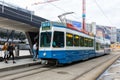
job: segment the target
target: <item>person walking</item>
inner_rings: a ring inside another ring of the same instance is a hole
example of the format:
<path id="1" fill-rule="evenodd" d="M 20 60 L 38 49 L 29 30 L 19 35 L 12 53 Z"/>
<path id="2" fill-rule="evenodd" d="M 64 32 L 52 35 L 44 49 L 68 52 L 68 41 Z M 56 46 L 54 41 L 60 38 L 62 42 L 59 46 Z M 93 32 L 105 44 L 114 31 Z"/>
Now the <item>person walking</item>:
<path id="1" fill-rule="evenodd" d="M 13 52 L 14 48 L 14 44 L 12 43 L 10 43 L 8 47 L 9 55 L 8 59 L 9 58 L 12 56 L 13 63 L 17 63 L 14 61 L 14 53 Z"/>
<path id="2" fill-rule="evenodd" d="M 39 49 L 38 44 L 37 42 L 36 48 L 37 47 L 36 53 L 36 57 L 38 60 Z"/>
<path id="3" fill-rule="evenodd" d="M 33 61 L 36 61 L 37 51 L 37 42 L 35 42 L 33 46 Z"/>
<path id="4" fill-rule="evenodd" d="M 4 52 L 4 59 L 5 63 L 8 63 L 8 60 L 7 62 L 9 52 L 8 49 L 8 43 L 6 42 L 2 48 L 2 49 Z"/>

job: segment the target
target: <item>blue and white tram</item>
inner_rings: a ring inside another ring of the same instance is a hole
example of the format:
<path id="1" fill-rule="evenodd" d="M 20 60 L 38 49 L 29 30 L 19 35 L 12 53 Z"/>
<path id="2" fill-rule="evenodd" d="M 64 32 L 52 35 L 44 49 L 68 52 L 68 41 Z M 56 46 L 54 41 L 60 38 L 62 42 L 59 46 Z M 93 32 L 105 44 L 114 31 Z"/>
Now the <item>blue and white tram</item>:
<path id="1" fill-rule="evenodd" d="M 81 60 L 85 60 L 89 58 L 91 58 L 99 55 L 97 54 L 99 53 L 100 55 L 102 51 L 103 52 L 102 55 L 104 54 L 104 47 L 101 46 L 101 41 L 100 43 L 99 39 L 97 43 L 96 40 L 93 36 L 90 36 L 79 31 L 68 28 L 63 24 L 61 23 L 55 22 L 51 22 L 47 21 L 49 22 L 42 22 L 40 30 L 40 38 L 39 53 L 38 57 L 44 62 L 46 63 L 51 62 L 56 62 L 60 64 L 72 63 L 73 62 Z"/>

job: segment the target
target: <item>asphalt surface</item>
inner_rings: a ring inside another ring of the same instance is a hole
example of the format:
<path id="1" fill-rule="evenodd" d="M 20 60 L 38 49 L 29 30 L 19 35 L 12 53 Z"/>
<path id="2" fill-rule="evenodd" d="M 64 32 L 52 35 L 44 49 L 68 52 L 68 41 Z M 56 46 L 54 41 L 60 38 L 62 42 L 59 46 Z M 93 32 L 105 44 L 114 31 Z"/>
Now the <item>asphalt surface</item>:
<path id="1" fill-rule="evenodd" d="M 107 69 L 109 65 L 110 65 L 120 56 L 119 52 L 114 52 L 116 53 L 112 53 L 112 54 L 99 57 L 84 61 L 82 61 L 75 63 L 63 66 L 64 67 L 56 67 L 44 66 L 40 64 L 39 64 L 35 66 L 39 66 L 40 67 L 31 70 L 27 68 L 31 68 L 34 66 L 29 66 L 16 69 L 14 69 L 11 71 L 7 71 L 7 73 L 12 74 L 7 76 L 4 75 L 6 71 L 3 71 L 0 75 L 3 75 L 3 77 L 0 77 L 0 80 L 96 80 L 99 76 L 101 74 L 106 70 L 104 69 Z M 10 60 L 8 64 L 5 64 L 3 61 L 0 65 L 2 64 L 6 65 L 12 65 L 16 66 L 21 63 L 23 64 L 23 63 L 27 62 L 36 63 L 37 61 L 36 62 L 33 62 L 32 59 L 26 60 L 22 59 L 20 62 L 20 60 L 16 61 L 16 64 L 13 64 Z M 15 75 L 14 71 L 15 72 L 18 71 Z M 28 70 L 27 71 L 23 69 L 28 69 Z M 39 61 L 38 59 L 38 63 Z M 9 73 L 10 72 L 12 73 Z"/>

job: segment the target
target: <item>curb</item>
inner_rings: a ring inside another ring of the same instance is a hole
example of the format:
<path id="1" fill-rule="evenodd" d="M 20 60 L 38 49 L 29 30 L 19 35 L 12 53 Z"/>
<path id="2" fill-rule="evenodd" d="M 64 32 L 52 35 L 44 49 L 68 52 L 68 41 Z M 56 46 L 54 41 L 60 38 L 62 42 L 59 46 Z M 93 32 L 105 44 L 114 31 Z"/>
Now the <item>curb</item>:
<path id="1" fill-rule="evenodd" d="M 114 56 L 110 59 L 108 59 L 110 60 L 104 63 L 102 64 L 104 65 L 99 66 L 96 68 L 88 72 L 81 77 L 80 77 L 75 80 L 97 80 L 98 77 L 111 65 L 113 64 L 111 63 L 114 63 L 120 56 L 119 54 L 119 56 L 117 55 L 115 56 Z"/>
<path id="2" fill-rule="evenodd" d="M 31 58 L 32 58 L 32 55 L 29 55 L 25 56 L 21 56 L 15 57 L 16 60 L 19 59 Z M 9 59 L 12 60 L 12 58 Z"/>

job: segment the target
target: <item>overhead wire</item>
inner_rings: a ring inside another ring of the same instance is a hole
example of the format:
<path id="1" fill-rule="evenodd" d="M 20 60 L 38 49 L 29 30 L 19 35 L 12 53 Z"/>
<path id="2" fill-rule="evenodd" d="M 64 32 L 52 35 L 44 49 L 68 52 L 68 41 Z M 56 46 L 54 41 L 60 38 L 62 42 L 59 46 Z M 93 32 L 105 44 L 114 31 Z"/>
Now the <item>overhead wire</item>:
<path id="1" fill-rule="evenodd" d="M 52 3 L 48 3 L 48 4 L 51 4 L 53 6 L 59 9 L 59 10 L 61 10 L 61 11 L 65 12 L 65 13 L 69 11 L 67 11 L 62 8 Z M 74 12 L 74 13 L 76 16 L 74 16 L 72 15 L 74 18 L 77 19 L 77 20 L 81 18 L 82 19 L 82 17 L 79 16 L 78 15 L 77 13 Z M 92 20 L 87 18 L 86 20 Z M 83 15 L 81 14 L 81 16 Z M 76 16 L 77 16 L 77 17 Z"/>
<path id="2" fill-rule="evenodd" d="M 109 22 L 111 24 L 112 24 L 111 20 L 107 17 L 109 16 L 106 16 L 106 15 L 101 7 L 96 0 L 94 1 L 97 6 L 100 10 L 104 16 Z M 67 13 L 65 12 L 69 12 L 60 7 L 50 2 L 46 3 L 49 4 L 64 12 Z M 77 13 L 74 12 L 75 15 L 77 15 L 77 17 L 72 15 L 74 18 L 78 20 L 78 17 L 81 18 L 83 17 L 78 16 Z M 91 20 L 87 18 L 86 20 Z"/>
<path id="3" fill-rule="evenodd" d="M 64 13 L 69 12 L 60 7 L 50 2 L 43 2 L 49 4 L 53 6 L 62 11 L 63 11 Z M 72 15 L 75 19 L 78 19 L 78 16 L 77 17 Z M 75 11 L 74 14 L 76 15 Z M 79 16 L 81 19 L 82 17 Z M 58 1 L 60 0 L 56 0 Z M 43 4 L 43 3 L 42 2 L 42 4 Z M 37 5 L 38 5 L 38 4 L 37 3 Z"/>
<path id="4" fill-rule="evenodd" d="M 95 1 L 95 3 L 104 16 L 108 21 L 112 26 L 113 24 L 112 22 L 107 15 L 105 13 L 101 7 L 96 0 Z"/>
<path id="5" fill-rule="evenodd" d="M 59 9 L 60 10 L 61 10 L 66 13 L 67 12 L 69 12 L 63 9 L 64 8 L 59 7 L 56 5 L 52 3 L 48 3 L 55 7 Z M 72 15 L 75 19 L 77 19 L 79 18 Z M 75 11 L 74 13 L 76 14 Z M 80 18 L 82 18 L 81 16 Z"/>
<path id="6" fill-rule="evenodd" d="M 57 5 L 56 5 L 50 2 L 47 2 L 47 4 L 49 4 L 57 8 L 58 9 L 62 11 L 65 13 L 68 12 L 68 11 L 65 10 Z M 74 15 L 70 15 L 73 16 L 73 18 L 75 18 L 75 19 L 79 20 L 79 19 L 82 19 L 82 13 L 80 17 L 77 13 L 74 12 Z M 86 20 L 92 20 L 87 18 Z M 44 3 L 45 5 L 46 3 Z M 39 5 L 38 3 L 37 5 Z M 74 15 L 76 15 L 75 17 Z M 58 0 L 59 1 L 59 0 Z M 81 9 L 82 10 L 82 9 Z M 70 11 L 70 10 L 69 11 Z"/>

